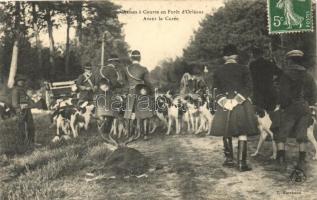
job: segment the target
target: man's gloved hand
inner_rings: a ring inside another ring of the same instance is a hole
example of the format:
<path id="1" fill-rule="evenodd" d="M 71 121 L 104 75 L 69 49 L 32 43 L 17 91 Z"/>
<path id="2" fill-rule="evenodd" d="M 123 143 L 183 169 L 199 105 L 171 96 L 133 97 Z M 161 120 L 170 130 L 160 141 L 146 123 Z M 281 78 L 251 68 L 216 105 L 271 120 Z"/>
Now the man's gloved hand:
<path id="1" fill-rule="evenodd" d="M 224 108 L 231 111 L 232 110 L 238 105 L 238 101 L 234 99 L 227 99 L 227 100 L 224 105 Z"/>

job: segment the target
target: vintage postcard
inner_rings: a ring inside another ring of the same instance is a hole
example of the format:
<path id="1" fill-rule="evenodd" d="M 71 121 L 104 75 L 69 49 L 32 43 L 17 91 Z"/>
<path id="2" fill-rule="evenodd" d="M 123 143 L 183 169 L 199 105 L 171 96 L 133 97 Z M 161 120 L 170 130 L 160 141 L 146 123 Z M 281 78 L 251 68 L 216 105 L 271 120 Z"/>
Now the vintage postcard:
<path id="1" fill-rule="evenodd" d="M 49 200 L 53 199 L 74 200 L 174 200 L 291 199 L 314 200 L 317 195 L 317 109 L 316 0 L 162 0 L 12 1 L 0 1 L 0 200 Z"/>

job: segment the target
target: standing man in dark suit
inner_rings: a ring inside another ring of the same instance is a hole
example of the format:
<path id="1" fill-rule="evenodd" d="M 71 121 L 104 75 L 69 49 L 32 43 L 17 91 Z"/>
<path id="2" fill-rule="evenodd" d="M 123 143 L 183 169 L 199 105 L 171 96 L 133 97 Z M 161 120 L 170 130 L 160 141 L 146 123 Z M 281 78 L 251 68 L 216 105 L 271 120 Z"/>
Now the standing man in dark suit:
<path id="1" fill-rule="evenodd" d="M 27 143 L 30 144 L 34 144 L 35 138 L 35 131 L 32 113 L 31 112 L 31 106 L 32 102 L 31 98 L 27 95 L 25 81 L 26 83 L 26 77 L 22 75 L 17 75 L 15 79 L 16 84 L 12 91 L 12 105 L 15 109 L 17 114 L 18 125 L 17 125 L 22 141 Z"/>
<path id="2" fill-rule="evenodd" d="M 121 95 L 122 95 L 125 82 L 125 77 L 123 73 L 119 68 L 120 61 L 118 55 L 112 54 L 110 57 L 106 66 L 101 66 L 100 70 L 97 73 L 95 78 L 96 80 L 97 88 L 94 97 L 95 102 L 96 100 L 96 115 L 99 120 L 99 125 L 102 125 L 102 132 L 109 133 L 111 128 L 112 123 L 114 118 L 117 117 L 122 109 L 118 104 L 123 102 L 117 102 Z"/>
<path id="3" fill-rule="evenodd" d="M 237 63 L 238 55 L 237 48 L 233 45 L 229 45 L 224 48 L 224 57 L 225 64 L 215 71 L 213 79 L 213 88 L 217 88 L 217 94 L 216 98 L 217 102 L 217 108 L 212 125 L 213 129 L 212 135 L 223 137 L 225 160 L 222 166 L 229 167 L 234 167 L 233 154 L 232 137 L 238 137 L 238 170 L 242 172 L 251 170 L 247 163 L 247 136 L 258 134 L 257 125 L 257 118 L 256 120 L 254 109 L 249 99 L 252 92 L 252 84 L 250 72 L 247 66 L 244 66 Z"/>
<path id="4" fill-rule="evenodd" d="M 91 63 L 86 63 L 84 67 L 84 73 L 80 75 L 79 76 L 76 81 L 76 85 L 79 91 L 79 98 L 78 105 L 80 105 L 84 102 L 86 101 L 91 102 L 93 101 L 93 94 L 96 89 L 97 89 L 95 81 L 95 76 L 93 76 L 92 71 L 92 67 Z"/>
<path id="5" fill-rule="evenodd" d="M 153 90 L 149 77 L 149 73 L 146 67 L 140 65 L 141 58 L 141 54 L 138 50 L 134 50 L 131 54 L 131 58 L 132 64 L 126 68 L 127 84 L 129 88 L 129 92 L 126 111 L 125 110 L 124 118 L 129 119 L 128 125 L 129 127 L 129 134 L 133 134 L 134 130 L 134 126 L 135 118 L 139 123 L 140 131 L 146 141 L 148 139 L 149 129 L 149 118 L 153 117 L 152 103 L 152 99 L 151 95 Z"/>
<path id="6" fill-rule="evenodd" d="M 299 50 L 292 50 L 286 54 L 288 63 L 286 67 L 283 71 L 283 74 L 280 79 L 280 89 L 279 102 L 281 109 L 281 114 L 280 131 L 275 134 L 275 138 L 277 145 L 277 160 L 281 169 L 286 169 L 285 152 L 285 143 L 288 137 L 295 137 L 299 145 L 299 156 L 296 168 L 304 173 L 306 152 L 307 134 L 307 129 L 311 124 L 313 122 L 309 106 L 316 104 L 316 84 L 313 78 L 302 64 L 304 53 Z"/>

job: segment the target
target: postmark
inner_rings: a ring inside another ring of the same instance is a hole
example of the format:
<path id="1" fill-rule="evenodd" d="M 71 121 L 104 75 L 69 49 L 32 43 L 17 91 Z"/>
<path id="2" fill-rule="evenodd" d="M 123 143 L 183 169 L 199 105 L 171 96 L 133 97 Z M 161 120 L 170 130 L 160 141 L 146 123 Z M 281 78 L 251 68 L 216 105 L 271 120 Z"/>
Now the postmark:
<path id="1" fill-rule="evenodd" d="M 270 34 L 289 33 L 300 32 L 308 32 L 313 31 L 313 21 L 312 8 L 312 4 L 311 0 L 268 0 L 267 4 L 268 6 L 268 26 Z"/>

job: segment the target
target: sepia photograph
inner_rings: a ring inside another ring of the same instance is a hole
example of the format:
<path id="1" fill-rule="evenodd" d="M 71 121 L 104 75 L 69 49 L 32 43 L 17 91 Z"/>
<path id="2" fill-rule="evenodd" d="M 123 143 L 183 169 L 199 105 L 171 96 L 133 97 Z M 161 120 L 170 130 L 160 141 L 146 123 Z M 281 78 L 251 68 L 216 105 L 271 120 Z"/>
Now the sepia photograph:
<path id="1" fill-rule="evenodd" d="M 0 0 L 0 200 L 228 200 L 317 200 L 317 103 L 316 0 L 98 0 L 28 1 Z"/>

